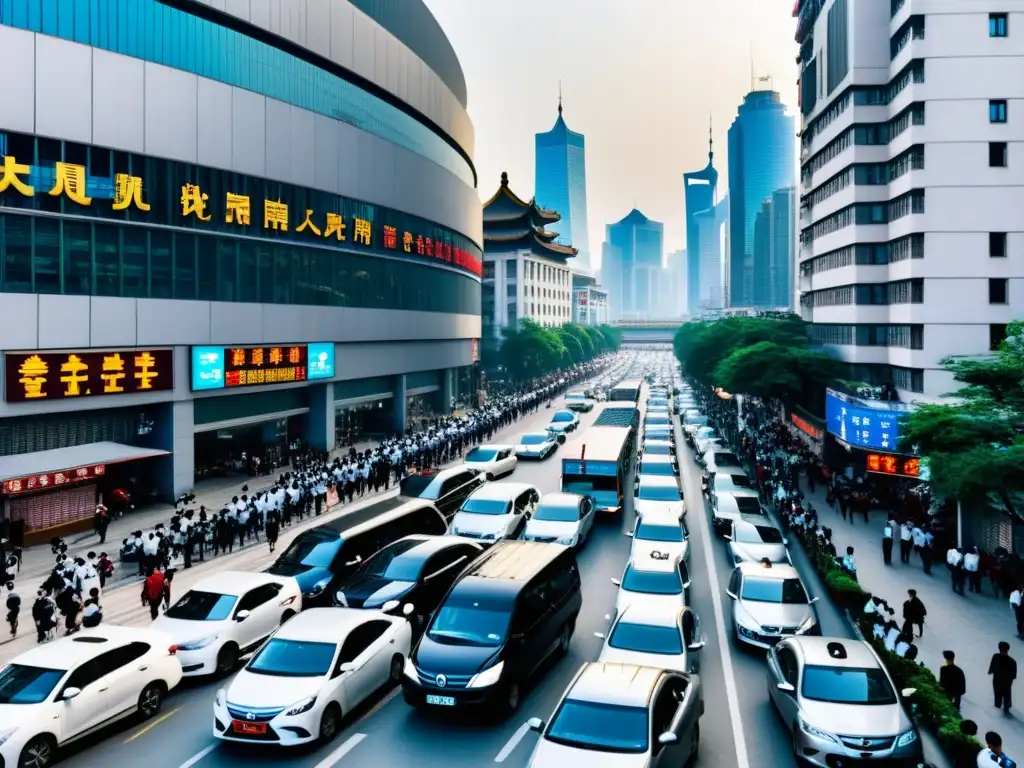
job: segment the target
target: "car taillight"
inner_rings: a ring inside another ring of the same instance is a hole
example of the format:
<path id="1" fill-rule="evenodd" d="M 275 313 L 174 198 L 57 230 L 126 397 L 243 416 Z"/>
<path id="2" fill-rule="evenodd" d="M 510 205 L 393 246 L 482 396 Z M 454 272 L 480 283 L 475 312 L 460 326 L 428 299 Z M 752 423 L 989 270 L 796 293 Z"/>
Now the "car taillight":
<path id="1" fill-rule="evenodd" d="M 168 649 L 168 655 L 172 656 L 176 655 L 177 649 L 178 651 L 178 646 L 176 645 L 171 645 Z"/>

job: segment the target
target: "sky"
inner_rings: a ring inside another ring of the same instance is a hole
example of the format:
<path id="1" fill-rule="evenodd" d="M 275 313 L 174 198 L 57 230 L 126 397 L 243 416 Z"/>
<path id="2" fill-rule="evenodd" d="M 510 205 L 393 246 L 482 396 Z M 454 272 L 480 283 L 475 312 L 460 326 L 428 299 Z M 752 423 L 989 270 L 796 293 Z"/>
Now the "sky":
<path id="1" fill-rule="evenodd" d="M 501 171 L 508 171 L 511 189 L 523 199 L 534 195 L 534 133 L 550 130 L 556 118 L 560 81 L 566 125 L 586 135 L 588 211 L 591 260 L 598 263 L 606 225 L 619 220 L 635 206 L 651 219 L 664 222 L 667 254 L 685 247 L 683 172 L 702 169 L 707 163 L 709 116 L 713 125 L 715 164 L 720 172 L 719 196 L 726 194 L 727 131 L 745 94 L 751 89 L 751 65 L 758 76 L 770 76 L 784 103 L 796 112 L 797 47 L 794 40 L 793 0 L 425 0 L 452 42 L 467 79 L 470 115 L 476 131 L 476 162 L 481 200 L 487 200 L 499 186 Z"/>

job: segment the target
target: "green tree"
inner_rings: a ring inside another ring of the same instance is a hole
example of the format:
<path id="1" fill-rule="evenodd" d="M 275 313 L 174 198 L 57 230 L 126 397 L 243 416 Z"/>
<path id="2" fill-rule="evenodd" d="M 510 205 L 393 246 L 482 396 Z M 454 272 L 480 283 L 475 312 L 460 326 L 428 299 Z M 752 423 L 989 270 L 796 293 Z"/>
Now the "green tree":
<path id="1" fill-rule="evenodd" d="M 760 341 L 751 345 L 736 347 L 716 365 L 713 375 L 713 382 L 727 391 L 752 395 L 764 399 L 776 399 L 788 405 L 813 402 L 814 392 L 821 392 L 840 375 L 841 364 L 824 352 L 795 344 L 782 344 L 772 341 Z"/>
<path id="2" fill-rule="evenodd" d="M 714 321 L 701 321 L 685 323 L 678 330 L 674 338 L 674 350 L 682 368 L 689 376 L 708 386 L 722 386 L 713 379 L 718 365 L 736 350 L 763 342 L 771 342 L 781 346 L 807 348 L 809 344 L 804 322 L 796 315 L 787 315 L 781 319 L 741 316 Z M 741 388 L 730 391 L 746 392 Z"/>
<path id="3" fill-rule="evenodd" d="M 531 320 L 527 319 L 521 322 L 518 328 L 506 328 L 503 332 L 503 339 L 499 355 L 505 368 L 513 379 L 520 380 L 538 377 L 557 369 L 567 354 L 566 348 L 558 333 L 542 326 Z"/>
<path id="4" fill-rule="evenodd" d="M 601 351 L 606 352 L 614 352 L 619 350 L 622 345 L 622 332 L 617 328 L 608 324 L 602 324 L 596 328 L 605 341 L 605 348 Z"/>

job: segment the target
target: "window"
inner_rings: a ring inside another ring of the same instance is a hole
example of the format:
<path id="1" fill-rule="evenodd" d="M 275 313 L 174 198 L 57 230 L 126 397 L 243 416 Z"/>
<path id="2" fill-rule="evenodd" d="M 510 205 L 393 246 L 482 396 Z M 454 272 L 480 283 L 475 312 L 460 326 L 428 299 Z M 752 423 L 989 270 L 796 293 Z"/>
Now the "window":
<path id="1" fill-rule="evenodd" d="M 1007 100 L 989 100 L 989 119 L 991 123 L 1007 123 Z"/>
<path id="2" fill-rule="evenodd" d="M 1007 255 L 1007 233 L 1003 232 L 989 232 L 989 257 L 1005 258 Z"/>
<path id="3" fill-rule="evenodd" d="M 1008 280 L 1004 278 L 994 278 L 989 280 L 989 304 L 1004 304 L 1008 303 Z"/>
<path id="4" fill-rule="evenodd" d="M 989 13 L 989 36 L 1000 38 L 1008 36 L 1008 14 L 1004 13 Z"/>
<path id="5" fill-rule="evenodd" d="M 1008 146 L 1006 142 L 989 142 L 989 167 L 1007 167 L 1008 163 Z"/>
<path id="6" fill-rule="evenodd" d="M 997 351 L 1007 336 L 1007 324 L 990 324 L 989 329 L 989 351 Z"/>

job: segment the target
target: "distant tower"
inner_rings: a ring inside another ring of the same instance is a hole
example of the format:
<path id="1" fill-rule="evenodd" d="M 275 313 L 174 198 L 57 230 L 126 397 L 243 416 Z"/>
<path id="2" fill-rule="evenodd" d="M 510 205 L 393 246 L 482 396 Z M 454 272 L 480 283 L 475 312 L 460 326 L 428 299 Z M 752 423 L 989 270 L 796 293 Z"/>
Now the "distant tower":
<path id="1" fill-rule="evenodd" d="M 714 207 L 717 197 L 718 172 L 713 166 L 714 155 L 713 134 L 713 126 L 709 115 L 708 163 L 702 170 L 684 174 L 687 270 L 687 309 L 690 314 L 696 316 L 701 302 L 706 296 L 707 286 L 702 286 L 700 278 L 701 272 L 700 264 L 702 251 L 699 236 L 700 229 L 696 219 L 697 215 Z"/>

